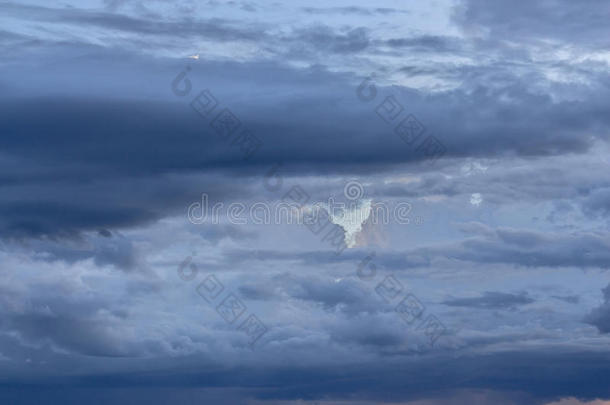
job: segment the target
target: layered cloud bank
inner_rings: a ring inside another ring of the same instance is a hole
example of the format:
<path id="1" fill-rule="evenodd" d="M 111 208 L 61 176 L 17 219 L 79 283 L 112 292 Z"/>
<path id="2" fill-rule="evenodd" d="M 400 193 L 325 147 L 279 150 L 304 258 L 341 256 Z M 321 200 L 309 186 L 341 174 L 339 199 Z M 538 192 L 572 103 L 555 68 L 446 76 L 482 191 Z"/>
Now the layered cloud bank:
<path id="1" fill-rule="evenodd" d="M 609 399 L 610 265 L 609 99 L 608 5 L 602 1 L 574 2 L 443 1 L 427 4 L 386 1 L 373 5 L 351 1 L 331 5 L 312 2 L 77 1 L 60 3 L 34 1 L 0 3 L 0 111 L 0 399 L 8 404 L 79 403 L 374 404 L 600 404 Z M 297 221 L 259 221 L 260 216 L 287 203 L 296 205 Z M 201 207 L 203 194 L 209 207 L 224 207 L 200 221 L 191 208 Z"/>

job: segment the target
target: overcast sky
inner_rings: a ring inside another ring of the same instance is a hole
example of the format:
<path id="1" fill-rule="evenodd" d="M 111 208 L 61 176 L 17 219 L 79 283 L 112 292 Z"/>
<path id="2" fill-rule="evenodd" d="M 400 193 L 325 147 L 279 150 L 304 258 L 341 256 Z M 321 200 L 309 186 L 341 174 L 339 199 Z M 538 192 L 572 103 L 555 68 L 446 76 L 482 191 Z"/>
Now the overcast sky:
<path id="1" fill-rule="evenodd" d="M 605 0 L 463 0 L 295 1 L 27 0 L 0 2 L 0 400 L 1 404 L 228 404 L 595 405 L 610 404 L 610 3 Z M 274 218 L 286 204 L 296 207 L 292 221 Z"/>

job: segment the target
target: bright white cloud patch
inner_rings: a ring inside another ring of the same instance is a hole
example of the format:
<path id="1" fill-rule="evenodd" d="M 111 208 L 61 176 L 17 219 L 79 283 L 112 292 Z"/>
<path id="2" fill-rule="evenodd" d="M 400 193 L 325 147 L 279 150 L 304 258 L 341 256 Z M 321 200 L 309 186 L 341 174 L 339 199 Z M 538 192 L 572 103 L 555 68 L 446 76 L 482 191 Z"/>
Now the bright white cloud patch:
<path id="1" fill-rule="evenodd" d="M 472 193 L 470 199 L 470 203 L 475 206 L 479 206 L 483 201 L 483 199 L 480 193 Z"/>
<path id="2" fill-rule="evenodd" d="M 358 234 L 363 230 L 363 224 L 370 218 L 372 199 L 360 199 L 357 203 L 342 207 L 332 207 L 325 203 L 324 207 L 329 211 L 329 215 L 331 222 L 341 227 L 345 230 L 345 243 L 348 248 L 356 247 Z"/>

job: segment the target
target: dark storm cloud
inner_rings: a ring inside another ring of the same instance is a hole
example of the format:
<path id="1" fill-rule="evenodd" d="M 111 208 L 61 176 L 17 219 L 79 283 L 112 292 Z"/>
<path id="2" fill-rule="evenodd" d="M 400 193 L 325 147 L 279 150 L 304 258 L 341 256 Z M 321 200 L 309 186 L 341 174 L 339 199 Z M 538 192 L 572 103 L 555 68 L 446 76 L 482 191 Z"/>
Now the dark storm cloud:
<path id="1" fill-rule="evenodd" d="M 398 362 L 386 358 L 370 364 L 312 367 L 297 365 L 250 368 L 205 364 L 196 368 L 190 359 L 167 360 L 166 365 L 147 363 L 156 368 L 154 372 L 133 371 L 75 377 L 54 376 L 46 379 L 47 384 L 34 385 L 30 383 L 30 390 L 45 389 L 50 391 L 49 398 L 68 398 L 77 393 L 70 390 L 101 388 L 111 392 L 119 388 L 125 391 L 122 397 L 132 399 L 146 397 L 137 387 L 161 387 L 174 390 L 178 393 L 188 390 L 196 397 L 186 400 L 194 404 L 214 397 L 205 388 L 230 388 L 234 394 L 240 393 L 242 397 L 222 403 L 243 404 L 249 399 L 268 400 L 345 400 L 351 398 L 378 402 L 389 401 L 397 402 L 429 398 L 441 402 L 460 396 L 456 390 L 487 390 L 499 392 L 493 403 L 520 404 L 544 404 L 563 396 L 573 396 L 587 401 L 610 395 L 607 385 L 602 382 L 609 371 L 607 354 L 552 347 L 546 350 L 512 351 L 481 355 L 471 354 L 457 357 L 445 354 L 409 358 L 403 355 Z M 15 391 L 4 385 L 0 392 L 5 398 Z M 165 404 L 167 398 L 149 399 L 151 404 Z M 90 403 L 110 403 L 92 395 Z M 61 383 L 63 391 L 52 391 L 51 386 Z M 464 404 L 473 403 L 465 399 Z M 23 391 L 23 397 L 30 399 Z"/>
<path id="2" fill-rule="evenodd" d="M 46 351 L 55 351 L 66 353 L 74 353 L 90 356 L 112 357 L 130 354 L 135 355 L 140 349 L 134 346 L 130 348 L 126 345 L 116 319 L 125 315 L 120 303 L 114 302 L 102 292 L 93 292 L 82 296 L 73 285 L 64 285 L 48 280 L 40 280 L 23 286 L 30 291 L 29 300 L 18 308 L 11 304 L 16 291 L 9 287 L 2 300 L 1 323 L 2 330 L 15 337 L 22 347 L 42 347 Z"/>
<path id="3" fill-rule="evenodd" d="M 0 204 L 0 211 L 3 215 L 0 221 L 0 232 L 6 237 L 18 238 L 37 237 L 77 237 L 82 231 L 94 231 L 100 228 L 125 228 L 148 224 L 168 215 L 186 214 L 186 205 L 201 198 L 201 193 L 206 190 L 214 198 L 228 198 L 233 192 L 230 188 L 223 185 L 218 180 L 198 181 L 186 178 L 155 179 L 138 177 L 95 182 L 93 186 L 85 186 L 77 182 L 70 184 L 59 184 L 62 180 L 50 181 L 46 184 L 12 188 L 14 197 L 22 200 L 18 203 L 4 200 Z M 242 189 L 239 194 L 243 196 L 246 191 Z"/>
<path id="4" fill-rule="evenodd" d="M 450 52 L 456 52 L 460 50 L 463 41 L 456 37 L 436 36 L 426 35 L 425 36 L 421 36 L 406 38 L 395 38 L 386 40 L 386 44 L 391 47 L 398 48 L 407 48 L 414 51 L 423 52 L 441 53 Z"/>
<path id="5" fill-rule="evenodd" d="M 376 313 L 383 310 L 383 306 L 381 300 L 375 299 L 375 297 L 370 291 L 366 291 L 355 279 L 348 279 L 334 280 L 329 278 L 305 277 L 296 277 L 286 274 L 275 279 L 279 290 L 291 297 L 300 300 L 312 302 L 320 305 L 326 310 L 338 310 L 349 316 L 353 316 L 364 313 Z"/>
<path id="6" fill-rule="evenodd" d="M 525 3 L 465 0 L 454 17 L 468 33 L 457 38 L 437 14 L 411 37 L 396 25 L 429 12 L 417 5 L 410 12 L 361 4 L 305 8 L 295 16 L 287 5 L 229 2 L 106 1 L 107 9 L 56 8 L 1 2 L 0 46 L 7 56 L 0 64 L 0 302 L 0 404 L 60 403 L 237 404 L 291 400 L 399 402 L 421 399 L 459 405 L 477 403 L 540 405 L 571 395 L 584 400 L 609 397 L 610 356 L 604 334 L 610 333 L 610 285 L 604 291 L 603 303 L 592 304 L 584 289 L 599 279 L 568 286 L 582 268 L 601 280 L 610 265 L 610 235 L 601 224 L 577 224 L 575 232 L 551 232 L 542 227 L 506 228 L 506 222 L 521 227 L 543 204 L 553 225 L 582 208 L 590 218 L 610 214 L 607 157 L 594 148 L 610 138 L 610 84 L 604 62 L 556 60 L 543 52 L 539 62 L 535 46 L 551 51 L 556 44 L 576 45 L 581 51 L 607 45 L 608 7 L 597 0 L 581 5 L 563 0 Z M 367 197 L 418 199 L 438 226 L 402 228 L 391 249 L 379 248 L 375 261 L 378 279 L 370 285 L 356 278 L 358 266 L 370 251 L 349 248 L 338 257 L 289 228 L 242 226 L 186 223 L 186 208 L 206 193 L 213 202 L 276 202 L 292 184 L 303 184 L 315 200 L 343 187 L 346 176 L 366 178 Z M 215 303 L 207 306 L 196 286 L 210 271 L 217 272 L 218 279 L 270 328 L 254 351 L 245 346 L 246 334 L 224 321 Z M 449 329 L 433 348 L 422 325 L 409 325 L 375 293 L 375 284 L 391 271 L 426 303 L 426 317 L 434 311 Z M 409 112 L 446 146 L 445 158 L 431 166 L 392 131 Z M 249 159 L 212 129 L 209 122 L 226 106 L 264 145 Z M 206 88 L 220 101 L 214 113 L 203 119 L 188 103 Z M 419 78 L 433 92 L 386 84 L 379 72 L 400 73 Z M 359 100 L 356 90 L 370 66 L 377 66 L 376 100 Z M 405 108 L 400 118 L 387 124 L 375 111 L 390 94 Z M 200 279 L 189 284 L 175 273 L 187 254 L 194 252 Z M 280 162 L 285 189 L 276 194 L 263 187 L 266 172 Z M 184 97 L 172 92 L 172 80 L 188 65 L 192 90 Z M 460 171 L 465 160 L 496 163 L 485 175 Z M 459 225 L 464 235 L 452 231 L 450 222 L 479 221 L 483 210 L 493 211 L 494 226 L 473 222 Z M 470 193 L 483 193 L 483 205 L 468 206 Z M 523 292 L 544 290 L 544 303 Z M 198 53 L 199 59 L 175 59 Z"/>
<path id="7" fill-rule="evenodd" d="M 358 316 L 345 322 L 335 322 L 329 329 L 329 333 L 332 340 L 338 344 L 352 346 L 356 345 L 372 350 L 382 352 L 400 352 L 401 346 L 406 341 L 405 333 L 399 320 L 395 319 L 393 323 L 391 317 L 397 315 L 391 313 L 386 317 L 378 316 L 367 311 L 360 311 L 354 314 Z"/>
<path id="8" fill-rule="evenodd" d="M 6 162 L 2 182 L 12 190 L 12 197 L 0 201 L 0 210 L 3 214 L 0 226 L 1 233 L 18 237 L 51 235 L 70 236 L 82 231 L 103 228 L 127 227 L 151 222 L 172 212 L 184 212 L 187 201 L 196 201 L 205 190 L 213 199 L 224 198 L 231 194 L 248 195 L 243 187 L 239 192 L 218 180 L 197 176 L 190 172 L 197 168 L 202 169 L 221 155 L 216 149 L 221 145 L 208 142 L 202 134 L 201 123 L 195 120 L 188 107 L 169 104 L 161 104 L 76 100 L 53 101 L 48 99 L 13 104 L 2 124 L 4 152 L 19 158 Z M 27 120 L 32 113 L 37 116 L 37 120 Z M 175 172 L 183 174 L 172 177 Z"/>
<path id="9" fill-rule="evenodd" d="M 531 395 L 531 403 L 540 403 L 543 398 L 549 400 L 571 392 L 575 396 L 592 399 L 598 396 L 608 396 L 608 388 L 597 383 L 602 375 L 608 372 L 608 367 L 594 357 L 594 353 L 570 353 L 559 349 L 560 353 L 554 355 L 550 352 L 510 352 L 485 356 L 467 356 L 451 359 L 441 355 L 435 358 L 426 357 L 425 362 L 407 362 L 394 366 L 369 367 L 359 372 L 346 367 L 341 381 L 334 380 L 330 375 L 302 376 L 302 383 L 311 382 L 311 378 L 315 378 L 316 386 L 329 396 L 339 398 L 347 393 L 371 400 L 410 400 L 434 396 L 451 389 L 462 388 L 494 389 L 502 391 L 523 390 L 525 386 Z M 310 390 L 306 392 L 306 385 L 285 383 L 269 397 L 293 398 L 303 395 L 320 398 Z M 358 387 L 376 386 L 376 391 L 362 390 Z M 548 354 L 549 358 L 548 364 L 544 359 Z M 325 385 L 324 380 L 334 381 Z M 579 373 L 584 372 L 587 378 Z M 589 364 L 585 360 L 594 362 Z"/>
<path id="10" fill-rule="evenodd" d="M 27 315 L 16 315 L 8 319 L 1 327 L 5 330 L 17 330 L 25 340 L 38 341 L 50 341 L 61 349 L 92 356 L 99 356 L 112 357 L 126 354 L 121 350 L 118 336 L 112 338 L 110 325 L 105 325 L 98 319 L 73 319 L 60 316 L 41 314 L 29 314 Z"/>
<path id="11" fill-rule="evenodd" d="M 129 208 L 96 207 L 92 206 L 84 207 L 75 202 L 55 203 L 48 201 L 32 203 L 23 201 L 16 203 L 4 203 L 0 205 L 0 211 L 4 219 L 0 228 L 5 236 L 13 236 L 18 238 L 34 236 L 52 236 L 67 237 L 77 235 L 79 231 L 95 229 L 102 226 L 109 227 L 128 227 L 152 222 L 155 217 L 152 213 L 135 207 Z"/>
<path id="12" fill-rule="evenodd" d="M 529 267 L 562 267 L 571 266 L 579 268 L 598 267 L 606 269 L 610 267 L 610 236 L 606 233 L 588 233 L 584 232 L 564 233 L 548 233 L 535 231 L 506 228 L 500 228 L 494 229 L 481 224 L 473 224 L 462 227 L 465 231 L 479 236 L 466 239 L 455 245 L 440 248 L 422 249 L 417 252 L 423 255 L 437 255 L 455 259 L 480 263 L 499 263 L 514 264 Z"/>
<path id="13" fill-rule="evenodd" d="M 596 326 L 600 333 L 604 333 L 605 334 L 610 333 L 610 285 L 602 290 L 604 302 L 598 307 L 593 309 L 585 318 L 585 321 L 590 324 Z"/>
<path id="14" fill-rule="evenodd" d="M 98 235 L 89 235 L 77 238 L 72 238 L 67 241 L 55 239 L 45 239 L 28 242 L 26 251 L 38 258 L 49 262 L 62 261 L 72 264 L 84 260 L 92 258 L 95 264 L 99 266 L 105 266 L 109 265 L 121 270 L 129 271 L 138 269 L 144 270 L 140 255 L 131 240 L 119 234 L 112 235 L 108 230 L 108 236 Z M 14 250 L 19 250 L 17 244 L 11 245 Z"/>
<path id="15" fill-rule="evenodd" d="M 482 296 L 470 298 L 455 298 L 443 301 L 443 304 L 450 306 L 479 308 L 484 309 L 509 309 L 517 306 L 529 304 L 534 302 L 534 299 L 530 298 L 526 293 L 516 294 L 497 292 L 485 292 Z"/>
<path id="16" fill-rule="evenodd" d="M 197 94 L 194 89 L 188 100 L 144 101 L 138 97 L 138 84 L 143 78 L 130 79 L 143 63 L 155 68 L 144 73 L 154 90 L 168 94 L 169 83 L 179 71 L 144 58 L 132 58 L 107 67 L 119 78 L 117 82 L 94 83 L 89 96 L 60 97 L 52 95 L 1 102 L 4 113 L 0 126 L 3 136 L 0 141 L 4 153 L 2 183 L 22 185 L 15 190 L 28 196 L 16 203 L 14 198 L 0 200 L 0 212 L 4 213 L 3 233 L 19 235 L 70 234 L 83 229 L 115 228 L 150 222 L 196 198 L 191 180 L 180 179 L 159 183 L 160 190 L 138 187 L 146 177 L 185 173 L 194 174 L 212 169 L 243 175 L 263 175 L 274 163 L 283 162 L 287 173 L 292 169 L 331 173 L 355 167 L 377 167 L 418 161 L 422 157 L 405 145 L 374 112 L 385 96 L 380 96 L 374 103 L 364 104 L 356 98 L 357 79 L 316 69 L 296 70 L 268 64 L 195 64 L 191 81 L 202 88 L 220 80 L 212 91 L 223 105 L 229 106 L 247 128 L 263 141 L 264 145 L 254 156 L 244 162 L 238 148 L 233 148 L 215 134 L 209 125 L 188 106 L 188 101 Z M 515 83 L 501 89 L 480 87 L 475 92 L 456 90 L 427 96 L 408 88 L 378 88 L 380 94 L 393 94 L 406 105 L 413 106 L 413 112 L 447 147 L 447 157 L 562 154 L 588 150 L 595 137 L 606 138 L 609 121 L 600 96 L 585 101 L 553 102 L 550 97 L 530 93 L 524 84 L 514 77 Z M 64 67 L 72 72 L 69 87 L 87 82 L 88 69 L 99 70 L 113 54 L 105 53 L 93 64 L 79 66 L 80 61 Z M 53 91 L 52 79 L 43 87 L 33 89 L 28 81 L 9 81 L 18 74 L 8 69 L 6 85 L 26 87 L 25 94 Z M 255 84 L 253 95 L 261 89 L 261 96 L 246 100 L 239 96 L 239 84 L 247 81 Z M 81 180 L 92 177 L 107 183 L 98 190 L 89 190 Z M 122 82 L 129 88 L 129 96 L 109 96 Z M 349 50 L 354 46 L 348 34 L 346 41 L 328 45 Z M 243 195 L 244 189 L 232 191 Z"/>

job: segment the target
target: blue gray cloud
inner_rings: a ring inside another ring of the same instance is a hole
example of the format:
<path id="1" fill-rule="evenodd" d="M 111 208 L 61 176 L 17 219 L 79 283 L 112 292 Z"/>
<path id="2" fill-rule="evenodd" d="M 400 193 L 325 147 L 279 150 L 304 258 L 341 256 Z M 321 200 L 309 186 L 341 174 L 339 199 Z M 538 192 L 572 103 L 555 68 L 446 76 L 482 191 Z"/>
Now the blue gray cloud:
<path id="1" fill-rule="evenodd" d="M 561 0 L 525 3 L 467 0 L 401 4 L 384 0 L 374 6 L 356 1 L 327 5 L 301 0 L 295 2 L 90 0 L 57 2 L 0 2 L 0 103 L 0 402 L 13 404 L 208 403 L 245 404 L 551 404 L 608 400 L 609 315 L 610 205 L 609 150 L 608 5 L 602 1 L 572 2 Z M 270 207 L 302 196 L 302 216 L 315 204 L 346 204 L 324 229 L 289 222 L 237 223 L 226 214 L 231 204 Z M 204 197 L 223 214 L 191 222 L 189 207 L 202 206 Z M 243 322 L 255 316 L 267 329 L 252 348 Z M 383 221 L 375 207 L 394 209 L 401 204 L 409 206 L 408 219 Z M 341 242 L 353 231 L 352 244 L 338 255 L 329 237 L 331 231 Z M 259 148 L 246 155 L 246 136 L 256 136 Z M 442 157 L 426 153 L 433 140 L 441 142 Z M 344 190 L 348 182 L 363 191 L 355 198 Z M 349 216 L 358 210 L 371 215 L 359 222 Z M 233 114 L 239 127 L 221 119 Z M 227 312 L 227 301 L 243 312 Z M 206 100 L 217 107 L 206 111 Z"/>

